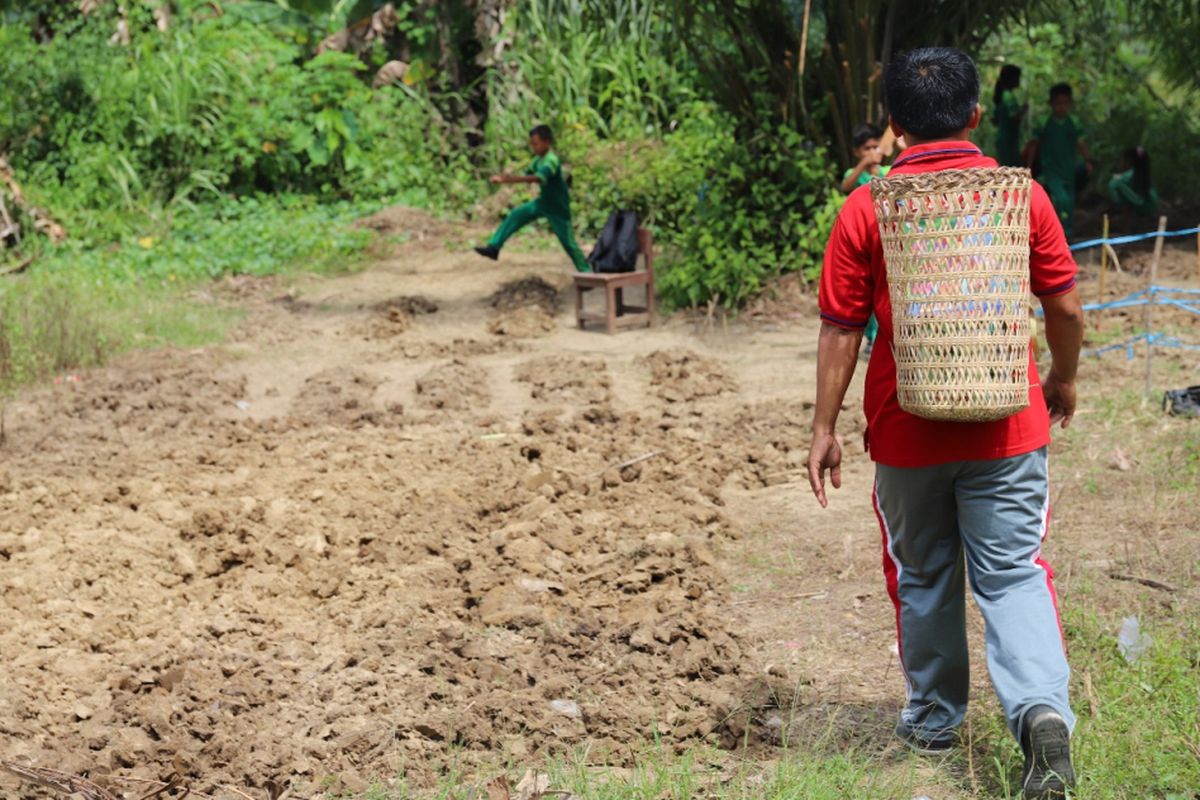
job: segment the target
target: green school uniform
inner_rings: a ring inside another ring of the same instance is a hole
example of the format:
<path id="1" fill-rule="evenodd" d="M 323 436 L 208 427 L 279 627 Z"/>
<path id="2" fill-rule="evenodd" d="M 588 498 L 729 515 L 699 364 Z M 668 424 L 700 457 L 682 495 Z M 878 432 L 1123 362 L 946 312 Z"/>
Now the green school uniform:
<path id="1" fill-rule="evenodd" d="M 1075 191 L 1078 162 L 1078 143 L 1083 137 L 1084 129 L 1072 115 L 1059 119 L 1051 114 L 1041 126 L 1038 136 L 1038 151 L 1041 170 L 1039 180 L 1046 189 L 1066 234 L 1070 238 L 1075 198 Z"/>
<path id="2" fill-rule="evenodd" d="M 1134 170 L 1133 169 L 1114 175 L 1109 183 L 1109 189 L 1110 197 L 1116 205 L 1130 207 L 1139 214 L 1152 215 L 1157 213 L 1159 202 L 1158 194 L 1152 185 L 1144 195 L 1136 190 L 1133 185 Z"/>
<path id="3" fill-rule="evenodd" d="M 855 188 L 868 184 L 873 177 L 884 177 L 890 172 L 890 166 L 881 165 L 879 169 L 879 175 L 873 175 L 867 170 L 863 170 L 859 175 L 856 181 Z M 869 318 L 864 334 L 868 343 L 873 344 L 878 331 L 878 322 L 873 313 Z M 843 175 L 843 182 L 853 172 L 852 168 L 846 170 Z"/>
<path id="4" fill-rule="evenodd" d="M 559 157 L 551 151 L 535 159 L 523 174 L 537 177 L 540 187 L 539 197 L 512 210 L 489 240 L 489 245 L 499 248 L 519 229 L 541 218 L 545 218 L 579 272 L 589 272 L 590 267 L 574 237 L 571 215 L 569 193 Z"/>
<path id="5" fill-rule="evenodd" d="M 868 184 L 873 177 L 882 177 L 887 175 L 890 170 L 890 166 L 880 166 L 880 171 L 878 175 L 873 175 L 867 170 L 862 171 L 856 181 L 855 188 Z M 853 172 L 853 168 L 846 170 L 843 175 L 843 182 Z"/>
<path id="6" fill-rule="evenodd" d="M 996 127 L 996 140 L 997 161 L 1000 166 L 1020 167 L 1024 165 L 1021 157 L 1020 134 L 1021 107 L 1016 95 L 1011 89 L 1002 92 L 1000 101 L 993 110 L 993 121 Z"/>
<path id="7" fill-rule="evenodd" d="M 872 175 L 867 168 L 858 174 L 858 180 L 854 181 L 854 188 L 870 184 L 872 178 L 881 178 L 893 170 L 889 167 L 883 167 L 881 163 L 879 175 Z M 875 344 L 875 334 L 880 332 L 880 322 L 875 318 L 875 314 L 871 314 L 871 318 L 866 321 L 866 329 L 863 334 L 869 344 Z M 854 170 L 852 168 L 841 174 L 841 180 L 846 180 Z"/>

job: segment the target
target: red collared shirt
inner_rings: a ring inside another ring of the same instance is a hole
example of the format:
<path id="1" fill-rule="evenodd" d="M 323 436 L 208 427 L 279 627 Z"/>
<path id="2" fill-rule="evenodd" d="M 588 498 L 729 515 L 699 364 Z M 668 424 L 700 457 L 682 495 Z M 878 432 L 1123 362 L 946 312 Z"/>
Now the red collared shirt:
<path id="1" fill-rule="evenodd" d="M 822 320 L 845 329 L 864 328 L 873 312 L 880 326 L 867 370 L 864 406 L 868 424 L 867 436 L 872 460 L 895 467 L 922 467 L 955 461 L 996 459 L 1028 453 L 1050 443 L 1049 419 L 1031 349 L 1029 370 L 1030 402 L 1025 410 L 1002 420 L 980 423 L 943 422 L 924 419 L 903 411 L 898 404 L 893 343 L 892 315 L 880 236 L 868 186 L 861 186 L 849 195 L 835 223 L 826 250 L 820 284 L 819 302 Z M 1044 189 L 1034 181 L 1031 188 L 1030 229 L 1030 267 L 1032 292 L 1040 298 L 1065 294 L 1074 287 L 1077 268 L 1052 205 Z M 997 163 L 966 141 L 942 141 L 910 146 L 894 164 L 890 176 L 954 169 L 995 167 Z"/>

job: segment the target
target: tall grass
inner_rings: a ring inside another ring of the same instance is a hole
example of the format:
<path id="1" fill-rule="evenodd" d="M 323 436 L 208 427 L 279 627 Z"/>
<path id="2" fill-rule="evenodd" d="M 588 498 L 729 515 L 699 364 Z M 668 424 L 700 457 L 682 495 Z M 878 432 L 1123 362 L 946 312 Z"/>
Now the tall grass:
<path id="1" fill-rule="evenodd" d="M 574 126 L 586 128 L 605 138 L 657 135 L 670 126 L 672 114 L 684 103 L 696 98 L 686 56 L 676 44 L 670 16 L 664 15 L 660 4 L 641 1 L 599 0 L 520 0 L 509 20 L 510 32 L 517 44 L 507 52 L 505 65 L 491 78 L 494 82 L 515 80 L 515 85 L 494 85 L 488 88 L 492 104 L 491 134 L 519 140 L 531 120 L 546 120 L 561 127 Z"/>

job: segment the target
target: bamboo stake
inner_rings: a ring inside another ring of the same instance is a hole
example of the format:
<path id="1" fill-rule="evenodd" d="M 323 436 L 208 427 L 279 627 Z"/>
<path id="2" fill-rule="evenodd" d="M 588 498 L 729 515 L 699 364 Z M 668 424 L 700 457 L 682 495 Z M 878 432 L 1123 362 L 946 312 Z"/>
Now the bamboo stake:
<path id="1" fill-rule="evenodd" d="M 1152 260 L 1147 288 L 1147 301 L 1144 314 L 1145 328 L 1147 339 L 1147 348 L 1145 386 L 1145 393 L 1149 397 L 1152 387 L 1153 338 L 1153 310 L 1155 303 L 1155 286 L 1158 267 L 1164 240 L 1163 234 L 1167 226 L 1167 216 L 1160 216 L 1153 258 Z"/>
<path id="2" fill-rule="evenodd" d="M 1200 230 L 1198 230 L 1197 235 L 1197 277 L 1200 278 Z M 1200 228 L 1200 224 L 1196 227 Z"/>
<path id="3" fill-rule="evenodd" d="M 1106 297 L 1106 282 L 1107 262 L 1108 250 L 1103 246 L 1101 246 L 1101 254 L 1099 278 L 1099 298 L 1098 302 L 1103 303 Z M 1103 231 L 1102 238 L 1106 240 L 1109 238 L 1110 228 L 1109 216 L 1106 213 L 1103 217 Z"/>
<path id="4" fill-rule="evenodd" d="M 798 64 L 798 75 L 803 78 L 805 71 L 807 43 L 811 8 L 811 0 L 806 0 L 804 8 Z M 803 91 L 801 86 L 801 92 Z"/>

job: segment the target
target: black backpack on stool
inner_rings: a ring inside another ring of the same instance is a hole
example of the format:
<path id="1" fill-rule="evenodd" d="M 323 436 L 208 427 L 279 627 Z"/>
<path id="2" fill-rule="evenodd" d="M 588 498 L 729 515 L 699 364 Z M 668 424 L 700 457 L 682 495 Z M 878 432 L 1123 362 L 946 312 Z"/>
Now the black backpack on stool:
<path id="1" fill-rule="evenodd" d="M 598 273 L 623 273 L 635 271 L 636 260 L 640 250 L 637 234 L 638 223 L 636 214 L 632 211 L 623 210 L 610 213 L 597 243 L 587 259 L 593 270 Z"/>

